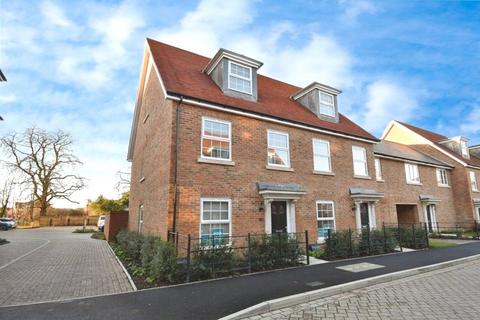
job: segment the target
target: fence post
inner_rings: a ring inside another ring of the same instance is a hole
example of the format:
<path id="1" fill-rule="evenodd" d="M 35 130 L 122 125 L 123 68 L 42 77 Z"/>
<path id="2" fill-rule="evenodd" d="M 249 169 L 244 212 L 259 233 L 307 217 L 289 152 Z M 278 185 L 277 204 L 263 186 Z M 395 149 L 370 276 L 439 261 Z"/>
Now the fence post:
<path id="1" fill-rule="evenodd" d="M 308 230 L 305 230 L 305 234 L 306 250 L 306 260 L 308 266 L 310 264 L 309 251 L 309 247 L 308 234 Z"/>
<path id="2" fill-rule="evenodd" d="M 415 225 L 413 222 L 412 227 L 412 233 L 413 245 L 414 249 L 417 249 L 416 234 L 415 229 Z"/>
<path id="3" fill-rule="evenodd" d="M 248 235 L 247 239 L 248 245 L 248 273 L 251 273 L 251 235 L 249 232 Z"/>
<path id="4" fill-rule="evenodd" d="M 429 239 L 428 230 L 427 223 L 424 224 L 425 237 L 426 243 L 426 247 L 429 248 Z"/>
<path id="5" fill-rule="evenodd" d="M 327 242 L 326 240 L 327 248 L 327 256 L 330 260 L 331 256 L 331 229 L 327 229 Z"/>
<path id="6" fill-rule="evenodd" d="M 384 253 L 388 252 L 387 251 L 387 242 L 386 233 L 385 222 L 383 222 L 383 237 Z"/>
<path id="7" fill-rule="evenodd" d="M 458 240 L 459 236 L 459 227 L 457 223 L 456 225 L 456 237 Z"/>
<path id="8" fill-rule="evenodd" d="M 353 256 L 353 250 L 352 235 L 352 231 L 350 227 L 349 229 L 349 255 L 352 256 Z"/>
<path id="9" fill-rule="evenodd" d="M 212 256 L 215 257 L 215 234 L 213 234 L 211 235 L 212 241 Z M 210 259 L 211 261 L 211 269 L 214 279 L 215 277 L 215 264 L 214 260 L 216 259 Z"/>
<path id="10" fill-rule="evenodd" d="M 187 269 L 186 282 L 190 282 L 190 273 L 191 255 L 191 236 L 192 235 L 188 234 L 187 247 Z"/>
<path id="11" fill-rule="evenodd" d="M 179 234 L 177 231 L 175 234 L 175 245 L 177 253 L 178 255 L 178 250 L 179 238 Z"/>
<path id="12" fill-rule="evenodd" d="M 372 254 L 371 253 L 371 236 L 370 238 L 371 234 L 370 225 L 369 223 L 367 226 L 367 233 L 368 249 L 368 255 Z"/>
<path id="13" fill-rule="evenodd" d="M 475 224 L 475 229 L 477 237 L 477 240 L 480 240 L 479 229 L 478 223 L 477 220 L 474 220 Z"/>
<path id="14" fill-rule="evenodd" d="M 400 225 L 397 225 L 397 230 L 399 241 L 399 243 L 400 251 L 403 252 L 402 241 L 402 236 L 401 232 Z"/>

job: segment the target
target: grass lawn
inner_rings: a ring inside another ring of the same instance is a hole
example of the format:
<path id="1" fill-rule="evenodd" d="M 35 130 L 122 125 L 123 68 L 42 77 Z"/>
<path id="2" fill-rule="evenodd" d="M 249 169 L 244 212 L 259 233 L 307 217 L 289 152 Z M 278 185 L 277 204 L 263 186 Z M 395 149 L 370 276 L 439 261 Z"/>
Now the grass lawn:
<path id="1" fill-rule="evenodd" d="M 429 240 L 430 248 L 439 248 L 452 247 L 457 245 L 457 244 L 449 242 L 443 241 L 433 240 Z"/>

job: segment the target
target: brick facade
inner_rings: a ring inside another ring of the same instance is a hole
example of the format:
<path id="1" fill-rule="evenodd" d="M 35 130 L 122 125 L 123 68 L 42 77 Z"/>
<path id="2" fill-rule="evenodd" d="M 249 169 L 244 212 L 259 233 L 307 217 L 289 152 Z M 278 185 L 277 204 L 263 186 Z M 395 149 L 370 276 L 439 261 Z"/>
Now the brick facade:
<path id="1" fill-rule="evenodd" d="M 295 197 L 286 198 L 289 214 L 293 216 L 294 225 L 290 222 L 289 231 L 302 232 L 306 230 L 312 235 L 317 235 L 317 201 L 334 201 L 336 229 L 358 228 L 359 204 L 353 200 L 350 189 L 373 191 L 379 198 L 359 200 L 374 206 L 375 220 L 377 227 L 384 223 L 409 223 L 425 221 L 425 203 L 420 200 L 420 195 L 429 195 L 436 199 L 436 216 L 438 222 L 455 220 L 456 212 L 466 219 L 468 211 L 466 207 L 458 207 L 453 199 L 462 192 L 449 187 L 438 187 L 435 166 L 419 165 L 421 185 L 408 185 L 405 178 L 404 160 L 381 158 L 383 182 L 377 181 L 375 177 L 373 138 L 358 138 L 351 132 L 367 133 L 342 117 L 342 123 L 350 132 L 308 129 L 286 123 L 280 123 L 266 118 L 234 112 L 234 108 L 215 108 L 166 96 L 165 85 L 153 67 L 147 63 L 145 87 L 138 96 L 133 135 L 133 150 L 130 154 L 132 165 L 129 229 L 157 235 L 166 238 L 169 231 L 173 230 L 196 237 L 200 233 L 201 198 L 216 198 L 229 199 L 231 203 L 230 221 L 232 234 L 263 233 L 268 232 L 269 203 L 258 190 L 257 183 L 296 184 L 306 193 Z M 202 116 L 231 123 L 231 161 L 205 161 L 201 159 Z M 289 133 L 290 170 L 273 169 L 267 166 L 267 130 L 273 130 Z M 320 174 L 314 171 L 314 159 L 312 142 L 314 138 L 329 141 L 332 174 Z M 352 146 L 364 147 L 366 151 L 369 178 L 354 177 Z M 447 174 L 452 186 L 462 184 L 460 170 L 455 169 Z M 143 205 L 143 223 L 139 224 L 140 205 Z M 269 91 L 259 91 L 259 99 L 272 99 L 263 95 Z M 200 71 L 195 69 L 191 72 L 192 77 L 197 77 Z M 259 90 L 264 89 L 266 79 L 259 83 Z M 206 75 L 202 74 L 201 81 L 212 81 Z"/>
<path id="2" fill-rule="evenodd" d="M 480 169 L 468 168 L 444 153 L 435 148 L 426 141 L 423 141 L 413 133 L 398 125 L 393 125 L 384 139 L 391 141 L 405 144 L 414 149 L 449 164 L 454 167 L 449 176 L 450 185 L 452 186 L 452 193 L 455 216 L 451 219 L 459 223 L 469 223 L 478 218 L 476 215 L 473 199 L 480 198 L 480 192 L 473 192 L 471 186 L 468 172 L 472 171 L 476 172 L 477 182 L 480 181 Z"/>

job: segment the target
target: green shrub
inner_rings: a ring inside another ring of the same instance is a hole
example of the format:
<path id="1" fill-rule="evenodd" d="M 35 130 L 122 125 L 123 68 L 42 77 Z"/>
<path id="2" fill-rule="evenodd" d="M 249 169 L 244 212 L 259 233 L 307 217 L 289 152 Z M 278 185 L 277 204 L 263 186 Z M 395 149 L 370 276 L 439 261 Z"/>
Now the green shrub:
<path id="1" fill-rule="evenodd" d="M 352 241 L 351 237 L 354 237 L 350 233 L 350 231 L 332 231 L 330 234 L 330 238 L 327 238 L 325 242 L 326 246 L 326 253 L 329 258 L 344 258 L 357 255 L 357 251 Z"/>
<path id="2" fill-rule="evenodd" d="M 317 259 L 322 259 L 326 257 L 326 253 L 324 249 L 317 249 L 309 251 L 309 255 Z"/>
<path id="3" fill-rule="evenodd" d="M 127 256 L 131 261 L 140 262 L 140 253 L 143 240 L 144 236 L 136 232 L 132 232 L 127 230 L 121 230 L 116 237 L 118 243 L 121 247 Z"/>
<path id="4" fill-rule="evenodd" d="M 269 270 L 272 269 L 299 265 L 302 257 L 305 253 L 301 248 L 299 239 L 295 236 L 284 234 L 274 234 L 270 235 L 263 235 L 260 239 L 256 238 L 251 240 L 250 249 L 250 253 L 251 267 L 253 271 Z M 249 252 L 245 252 L 244 255 L 247 256 Z"/>
<path id="5" fill-rule="evenodd" d="M 140 263 L 142 267 L 148 269 L 155 253 L 155 249 L 156 249 L 154 246 L 155 238 L 151 236 L 143 236 L 142 242 L 140 248 Z"/>
<path id="6" fill-rule="evenodd" d="M 81 227 L 83 228 L 77 228 L 72 232 L 75 233 L 95 233 L 97 230 L 93 228 L 85 228 Z"/>
<path id="7" fill-rule="evenodd" d="M 157 238 L 152 243 L 152 249 L 153 255 L 151 260 L 148 264 L 148 273 L 149 279 L 154 279 L 157 281 L 172 283 L 176 282 L 178 278 L 178 273 L 179 269 L 178 266 L 176 253 L 174 245 L 172 243 L 163 241 Z"/>
<path id="8" fill-rule="evenodd" d="M 226 276 L 234 274 L 234 270 L 238 261 L 231 246 L 227 245 L 216 245 L 212 246 L 197 246 L 197 248 L 193 250 L 191 269 L 193 278 L 200 280 L 205 279 L 213 278 L 217 276 Z"/>
<path id="9" fill-rule="evenodd" d="M 93 239 L 101 240 L 105 240 L 106 239 L 104 233 L 102 232 L 96 232 L 92 234 L 91 237 Z"/>

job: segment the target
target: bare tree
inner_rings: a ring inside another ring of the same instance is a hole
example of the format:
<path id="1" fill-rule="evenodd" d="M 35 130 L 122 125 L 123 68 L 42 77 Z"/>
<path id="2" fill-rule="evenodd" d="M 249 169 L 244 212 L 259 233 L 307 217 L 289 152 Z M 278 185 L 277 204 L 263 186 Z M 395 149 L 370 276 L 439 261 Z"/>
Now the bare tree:
<path id="1" fill-rule="evenodd" d="M 40 209 L 40 215 L 45 215 L 53 199 L 63 199 L 75 203 L 71 198 L 73 193 L 85 187 L 85 179 L 77 175 L 75 172 L 76 167 L 82 164 L 73 153 L 72 148 L 73 143 L 70 135 L 60 130 L 56 132 L 49 132 L 36 128 L 30 128 L 20 135 L 15 133 L 6 136 L 0 139 L 0 145 L 7 155 L 8 159 L 5 163 L 11 168 L 16 170 L 22 176 L 20 183 L 26 183 L 30 185 L 32 192 L 34 202 Z"/>
<path id="2" fill-rule="evenodd" d="M 14 182 L 12 178 L 7 178 L 4 182 L 3 187 L 1 187 L 0 192 L 0 217 L 2 217 L 6 216 L 7 212 L 8 205 L 10 202 L 12 195 L 14 186 Z"/>
<path id="3" fill-rule="evenodd" d="M 128 167 L 120 170 L 116 172 L 117 181 L 115 185 L 115 189 L 121 194 L 121 193 L 128 192 L 130 189 L 131 171 L 130 167 Z"/>

